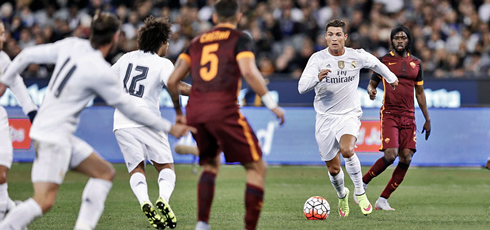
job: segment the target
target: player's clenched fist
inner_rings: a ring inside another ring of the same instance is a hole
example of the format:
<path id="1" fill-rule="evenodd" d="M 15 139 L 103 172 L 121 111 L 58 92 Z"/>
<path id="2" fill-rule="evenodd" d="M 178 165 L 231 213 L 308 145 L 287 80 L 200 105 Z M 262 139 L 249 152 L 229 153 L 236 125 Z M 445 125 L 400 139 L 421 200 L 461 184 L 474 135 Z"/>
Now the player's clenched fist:
<path id="1" fill-rule="evenodd" d="M 329 69 L 322 69 L 318 75 L 319 82 L 320 81 L 321 81 L 332 71 Z"/>
<path id="2" fill-rule="evenodd" d="M 374 100 L 376 97 L 377 91 L 375 87 L 373 87 L 370 83 L 367 88 L 367 91 L 371 100 Z"/>
<path id="3" fill-rule="evenodd" d="M 177 123 L 173 127 L 172 125 L 170 132 L 168 133 L 177 138 L 179 138 L 184 135 L 189 131 L 193 133 L 197 133 L 197 129 L 193 127 Z"/>

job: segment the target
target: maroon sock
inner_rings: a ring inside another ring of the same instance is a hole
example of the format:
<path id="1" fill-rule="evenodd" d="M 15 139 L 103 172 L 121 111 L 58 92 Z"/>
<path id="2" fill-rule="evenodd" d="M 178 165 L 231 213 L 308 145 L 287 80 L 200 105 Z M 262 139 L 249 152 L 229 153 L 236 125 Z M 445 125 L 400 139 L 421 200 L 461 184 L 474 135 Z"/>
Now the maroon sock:
<path id="1" fill-rule="evenodd" d="M 216 174 L 210 172 L 204 171 L 202 174 L 198 183 L 198 192 L 197 190 L 198 196 L 198 221 L 202 221 L 208 223 L 210 215 L 210 211 L 214 195 L 215 183 Z"/>
<path id="2" fill-rule="evenodd" d="M 264 192 L 264 189 L 247 183 L 245 195 L 245 204 L 246 208 L 245 223 L 245 229 L 250 230 L 255 230 L 257 225 L 257 224 L 260 214 L 262 208 Z"/>
<path id="3" fill-rule="evenodd" d="M 397 188 L 402 182 L 404 178 L 409 167 L 409 164 L 399 162 L 392 175 L 392 177 L 387 185 L 383 191 L 381 195 L 381 197 L 388 199 L 390 196 Z"/>
<path id="4" fill-rule="evenodd" d="M 363 177 L 363 182 L 367 184 L 375 177 L 382 173 L 391 163 L 388 162 L 385 157 L 380 157 L 375 163 L 366 173 Z"/>

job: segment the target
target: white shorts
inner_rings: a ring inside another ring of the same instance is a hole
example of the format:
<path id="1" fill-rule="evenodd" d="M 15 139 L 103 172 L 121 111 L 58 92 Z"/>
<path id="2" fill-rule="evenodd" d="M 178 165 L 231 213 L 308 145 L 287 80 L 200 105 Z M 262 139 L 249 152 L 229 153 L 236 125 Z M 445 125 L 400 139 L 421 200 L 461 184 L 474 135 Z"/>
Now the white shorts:
<path id="1" fill-rule="evenodd" d="M 9 130 L 8 115 L 5 109 L 1 106 L 0 107 L 0 165 L 5 166 L 10 169 L 12 163 L 13 157 L 13 150 L 10 132 Z"/>
<path id="2" fill-rule="evenodd" d="M 151 163 L 153 162 L 161 164 L 173 163 L 173 158 L 168 139 L 168 135 L 163 132 L 158 132 L 146 127 L 138 127 L 134 128 L 128 128 L 118 129 L 114 131 L 117 140 L 126 163 L 129 172 L 131 172 L 142 162 L 146 163 L 147 158 Z"/>
<path id="3" fill-rule="evenodd" d="M 37 156 L 33 163 L 32 174 L 32 182 L 49 182 L 58 184 L 62 183 L 65 175 L 68 170 L 76 167 L 94 152 L 93 148 L 85 142 L 73 135 L 70 139 L 70 143 L 55 143 L 43 142 L 32 140 L 37 154 Z"/>
<path id="4" fill-rule="evenodd" d="M 322 161 L 329 161 L 333 159 L 340 150 L 340 139 L 343 135 L 348 134 L 355 136 L 357 138 L 361 124 L 360 120 L 362 113 L 354 113 L 343 115 L 325 115 L 317 114 L 316 119 L 315 134 L 316 140 L 318 144 L 321 157 Z"/>

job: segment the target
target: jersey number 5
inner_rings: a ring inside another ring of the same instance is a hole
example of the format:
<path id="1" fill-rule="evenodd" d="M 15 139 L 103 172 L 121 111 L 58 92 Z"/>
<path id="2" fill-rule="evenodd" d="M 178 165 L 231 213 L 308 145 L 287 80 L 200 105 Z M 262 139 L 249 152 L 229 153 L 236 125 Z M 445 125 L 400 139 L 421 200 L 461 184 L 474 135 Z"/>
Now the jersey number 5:
<path id="1" fill-rule="evenodd" d="M 210 81 L 216 77 L 218 70 L 218 65 L 219 61 L 218 56 L 214 53 L 212 53 L 217 51 L 219 47 L 219 44 L 215 43 L 213 44 L 205 45 L 203 48 L 200 63 L 201 67 L 200 70 L 200 74 L 201 78 L 205 81 Z M 204 66 L 209 62 L 209 67 Z"/>
<path id="2" fill-rule="evenodd" d="M 133 64 L 129 62 L 125 76 L 124 81 L 124 87 L 127 92 L 131 95 L 142 98 L 144 91 L 144 85 L 140 84 L 139 87 L 138 91 L 135 90 L 137 82 L 146 79 L 149 69 L 148 67 L 141 66 L 137 66 L 136 65 L 135 70 L 140 72 L 141 73 L 137 75 L 132 78 L 129 88 L 127 86 L 128 81 L 131 76 L 131 73 L 133 68 Z"/>

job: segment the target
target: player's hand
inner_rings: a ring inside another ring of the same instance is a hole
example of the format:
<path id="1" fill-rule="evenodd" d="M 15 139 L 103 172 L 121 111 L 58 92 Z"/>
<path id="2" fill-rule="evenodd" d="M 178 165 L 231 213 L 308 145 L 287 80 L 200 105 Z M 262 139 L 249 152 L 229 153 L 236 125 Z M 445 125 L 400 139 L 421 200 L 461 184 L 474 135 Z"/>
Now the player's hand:
<path id="1" fill-rule="evenodd" d="M 193 127 L 182 124 L 176 124 L 172 126 L 170 131 L 168 133 L 177 138 L 179 138 L 184 135 L 189 131 L 193 133 L 197 133 L 197 129 Z"/>
<path id="2" fill-rule="evenodd" d="M 376 98 L 377 90 L 377 89 L 369 85 L 367 90 L 367 94 L 368 93 L 371 100 L 374 100 Z"/>
<path id="3" fill-rule="evenodd" d="M 182 114 L 177 114 L 176 117 L 176 123 L 179 124 L 187 124 L 186 117 Z"/>
<path id="4" fill-rule="evenodd" d="M 280 119 L 280 125 L 282 125 L 285 121 L 285 113 L 284 109 L 281 108 L 281 107 L 277 107 L 271 110 L 271 111 L 275 114 L 278 119 Z"/>
<path id="5" fill-rule="evenodd" d="M 396 81 L 390 84 L 391 87 L 394 91 L 395 89 L 398 85 L 399 82 L 398 79 Z"/>
<path id="6" fill-rule="evenodd" d="M 332 71 L 329 69 L 323 69 L 323 71 L 322 69 L 318 75 L 319 82 L 320 81 L 321 81 Z"/>
<path id="7" fill-rule="evenodd" d="M 428 140 L 429 137 L 431 132 L 431 124 L 429 119 L 428 121 L 426 121 L 423 127 L 423 129 L 421 133 L 424 133 L 425 130 L 425 140 Z"/>

